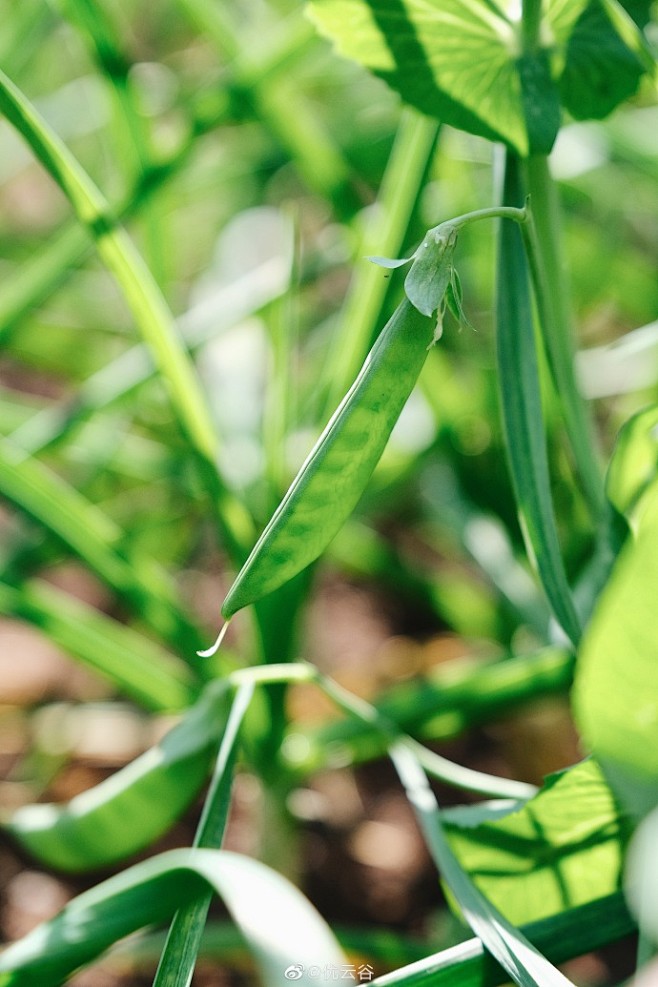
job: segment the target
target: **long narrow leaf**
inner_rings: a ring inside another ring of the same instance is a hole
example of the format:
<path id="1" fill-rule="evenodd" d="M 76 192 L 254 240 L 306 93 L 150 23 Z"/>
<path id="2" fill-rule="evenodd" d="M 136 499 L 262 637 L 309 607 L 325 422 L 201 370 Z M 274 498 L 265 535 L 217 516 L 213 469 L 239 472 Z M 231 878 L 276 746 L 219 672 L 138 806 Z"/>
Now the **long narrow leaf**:
<path id="1" fill-rule="evenodd" d="M 622 893 L 618 892 L 589 904 L 565 911 L 548 919 L 522 926 L 520 932 L 554 963 L 560 963 L 614 942 L 635 931 L 635 924 L 628 911 Z M 481 940 L 475 938 L 411 964 L 374 980 L 375 987 L 499 987 L 510 979 L 508 975 L 487 952 Z"/>
<path id="2" fill-rule="evenodd" d="M 38 627 L 53 641 L 70 654 L 106 677 L 128 696 L 152 710 L 178 710 L 189 706 L 198 691 L 193 681 L 189 668 L 163 648 L 144 636 L 42 581 L 34 580 L 25 584 L 19 589 L 0 583 L 0 613 L 26 620 Z"/>
<path id="3" fill-rule="evenodd" d="M 529 552 L 554 613 L 567 635 L 577 644 L 581 634 L 580 622 L 575 611 L 561 555 L 552 501 L 531 301 L 526 257 L 521 233 L 515 223 L 503 219 L 500 228 L 497 281 L 496 322 L 497 361 L 499 390 L 507 452 L 518 509 Z M 522 200 L 518 160 L 507 153 L 503 205 L 519 205 Z"/>
<path id="4" fill-rule="evenodd" d="M 48 866 L 67 871 L 84 871 L 109 866 L 145 848 L 167 831 L 196 795 L 208 773 L 213 752 L 226 722 L 228 680 L 212 682 L 181 721 L 155 746 L 109 778 L 63 805 L 36 804 L 23 807 L 14 814 L 6 828 L 19 843 L 37 859 Z"/>
<path id="5" fill-rule="evenodd" d="M 313 966 L 332 964 L 339 968 L 345 961 L 337 941 L 313 907 L 296 888 L 271 869 L 252 859 L 225 851 L 195 849 L 170 851 L 135 866 L 73 899 L 55 919 L 41 925 L 0 955 L 0 987 L 54 987 L 81 965 L 90 961 L 122 937 L 144 926 L 165 921 L 176 908 L 192 901 L 208 887 L 221 897 L 244 936 L 257 963 L 263 983 L 269 987 L 284 987 L 289 981 L 284 972 L 290 965 Z"/>
<path id="6" fill-rule="evenodd" d="M 62 540 L 68 547 L 89 565 L 92 571 L 114 591 L 129 601 L 140 615 L 163 637 L 191 650 L 198 638 L 198 631 L 179 609 L 173 588 L 154 564 L 142 559 L 127 559 L 121 555 L 122 532 L 117 524 L 61 478 L 35 460 L 26 458 L 21 451 L 6 440 L 0 439 L 0 493 Z"/>
<path id="7" fill-rule="evenodd" d="M 131 240 L 112 215 L 102 195 L 68 149 L 9 78 L 0 71 L 0 108 L 31 147 L 36 156 L 57 182 L 70 200 L 78 218 L 94 237 L 99 254 L 116 279 L 167 386 L 181 425 L 198 457 L 202 474 L 213 500 L 219 508 L 219 516 L 232 547 L 238 554 L 250 526 L 242 505 L 232 501 L 228 506 L 216 469 L 217 439 L 201 385 L 160 291 Z"/>

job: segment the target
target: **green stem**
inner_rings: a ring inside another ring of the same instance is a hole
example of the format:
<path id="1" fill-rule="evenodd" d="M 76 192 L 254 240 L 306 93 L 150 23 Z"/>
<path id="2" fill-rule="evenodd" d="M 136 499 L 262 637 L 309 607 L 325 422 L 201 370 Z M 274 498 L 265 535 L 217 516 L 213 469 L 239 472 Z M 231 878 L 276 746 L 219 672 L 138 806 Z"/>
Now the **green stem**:
<path id="1" fill-rule="evenodd" d="M 247 682 L 238 687 L 218 754 L 215 768 L 193 843 L 193 848 L 217 848 L 221 846 L 227 822 L 237 738 L 241 724 L 252 697 L 254 689 L 253 683 Z M 214 893 L 205 890 L 195 901 L 176 912 L 172 921 L 154 982 L 153 987 L 179 987 L 190 984 L 200 946 L 207 915 Z"/>
<path id="2" fill-rule="evenodd" d="M 523 0 L 522 7 L 521 35 L 522 49 L 525 55 L 530 55 L 534 54 L 539 46 L 542 10 L 542 0 Z"/>
<path id="3" fill-rule="evenodd" d="M 578 388 L 574 367 L 574 347 L 568 299 L 569 293 L 560 238 L 560 214 L 556 188 L 549 171 L 547 157 L 536 154 L 525 161 L 525 171 L 534 225 L 524 231 L 544 342 L 557 394 L 563 410 L 565 425 L 585 493 L 594 517 L 600 518 L 604 504 L 603 487 L 593 428 L 586 404 Z"/>
<path id="4" fill-rule="evenodd" d="M 407 108 L 402 115 L 372 216 L 356 254 L 380 253 L 395 257 L 401 249 L 437 137 L 438 123 Z M 389 284 L 375 265 L 363 262 L 358 264 L 340 317 L 340 326 L 325 373 L 327 401 L 327 412 L 332 412 L 358 372 L 372 339 Z"/>
<path id="5" fill-rule="evenodd" d="M 496 207 L 488 207 L 463 214 L 440 225 L 444 225 L 459 228 L 481 220 L 492 219 L 510 219 L 522 226 L 529 221 L 529 213 L 526 207 L 498 206 Z"/>
<path id="6" fill-rule="evenodd" d="M 426 680 L 401 684 L 381 696 L 377 704 L 382 715 L 397 724 L 398 728 L 425 742 L 439 742 L 455 738 L 468 729 L 485 723 L 545 697 L 566 695 L 573 681 L 574 657 L 572 653 L 558 649 L 547 649 L 531 656 L 511 657 L 492 663 L 486 661 L 450 663 L 443 673 Z M 290 744 L 289 767 L 300 779 L 342 763 L 353 764 L 373 760 L 386 754 L 382 736 L 373 733 L 361 720 L 335 720 L 314 730 L 291 729 L 291 740 L 303 739 L 303 744 Z"/>

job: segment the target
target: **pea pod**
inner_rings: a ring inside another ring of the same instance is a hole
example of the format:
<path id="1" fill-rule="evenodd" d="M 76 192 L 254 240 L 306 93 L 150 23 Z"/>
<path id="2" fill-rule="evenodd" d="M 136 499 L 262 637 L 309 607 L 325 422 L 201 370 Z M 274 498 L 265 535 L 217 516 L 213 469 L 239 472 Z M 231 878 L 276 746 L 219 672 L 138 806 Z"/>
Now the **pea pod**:
<path id="1" fill-rule="evenodd" d="M 406 298 L 398 307 L 378 338 L 354 383 L 337 409 L 257 543 L 224 600 L 221 613 L 228 619 L 239 610 L 278 588 L 319 557 L 355 507 L 382 453 L 394 426 L 416 382 L 434 337 L 434 322 L 423 315 Z"/>

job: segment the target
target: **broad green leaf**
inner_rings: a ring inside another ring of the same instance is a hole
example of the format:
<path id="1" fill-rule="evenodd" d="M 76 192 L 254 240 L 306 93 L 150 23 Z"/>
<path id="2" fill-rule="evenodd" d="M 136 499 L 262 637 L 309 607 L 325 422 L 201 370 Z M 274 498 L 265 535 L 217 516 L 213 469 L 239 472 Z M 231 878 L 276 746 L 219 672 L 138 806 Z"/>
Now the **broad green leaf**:
<path id="1" fill-rule="evenodd" d="M 446 837 L 439 808 L 426 776 L 411 750 L 400 742 L 389 747 L 389 752 L 424 835 L 429 850 L 443 880 L 456 900 L 466 920 L 487 949 L 519 987 L 573 987 L 570 981 L 533 946 L 518 928 L 514 927 L 497 908 L 474 884 L 455 856 Z"/>
<path id="2" fill-rule="evenodd" d="M 560 95 L 567 109 L 578 118 L 602 117 L 635 91 L 643 72 L 649 70 L 647 57 L 630 18 L 619 24 L 623 7 L 613 25 L 597 0 L 552 0 L 546 6 L 539 37 L 550 38 L 550 46 L 525 52 L 519 6 L 510 0 L 495 4 L 462 0 L 310 0 L 310 14 L 320 31 L 335 41 L 339 52 L 360 62 L 381 77 L 409 103 L 451 125 L 493 140 L 501 140 L 522 156 L 550 151 L 560 124 Z M 638 21 L 645 22 L 648 4 L 641 0 Z"/>
<path id="3" fill-rule="evenodd" d="M 208 774 L 213 753 L 226 723 L 228 682 L 224 680 L 210 684 L 201 697 L 180 722 L 155 746 L 109 778 L 63 805 L 40 804 L 25 806 L 15 813 L 6 828 L 23 847 L 42 863 L 60 870 L 71 871 L 93 870 L 113 864 L 145 848 L 169 829 L 195 797 Z"/>
<path id="4" fill-rule="evenodd" d="M 190 669 L 169 652 L 143 635 L 40 580 L 32 580 L 22 585 L 19 589 L 0 583 L 0 613 L 29 621 L 44 632 L 48 637 L 69 654 L 99 672 L 124 693 L 149 710 L 180 710 L 188 707 L 198 694 L 198 687 L 192 677 Z"/>
<path id="5" fill-rule="evenodd" d="M 432 323 L 405 300 L 400 304 L 380 335 L 356 380 L 335 412 L 257 543 L 226 597 L 221 610 L 226 618 L 281 586 L 316 559 L 327 546 L 356 505 L 384 449 L 393 428 L 425 362 L 433 331 Z"/>
<path id="6" fill-rule="evenodd" d="M 623 854 L 628 827 L 597 764 L 590 760 L 548 778 L 540 793 L 517 810 L 502 809 L 482 819 L 483 807 L 476 806 L 444 813 L 445 827 L 451 846 L 459 861 L 485 895 L 514 924 L 535 921 L 614 893 L 620 886 Z"/>
<path id="7" fill-rule="evenodd" d="M 257 861 L 231 852 L 195 849 L 170 851 L 139 864 L 102 883 L 72 900 L 56 918 L 39 926 L 0 955 L 0 987 L 54 987 L 80 966 L 89 962 L 122 937 L 145 926 L 166 921 L 176 909 L 194 900 L 209 887 L 220 896 L 244 937 L 257 964 L 263 984 L 269 987 L 284 987 L 289 981 L 283 973 L 289 965 L 344 965 L 345 957 L 328 927 L 304 896 L 284 878 Z"/>
<path id="8" fill-rule="evenodd" d="M 500 225 L 497 268 L 496 324 L 496 358 L 500 399 L 506 448 L 519 516 L 527 548 L 554 614 L 574 644 L 579 640 L 581 631 L 561 555 L 552 500 L 532 302 L 530 290 L 528 263 L 521 235 L 516 224 L 503 219 Z M 503 195 L 504 205 L 517 206 L 523 201 L 519 161 L 508 152 L 505 170 Z"/>
<path id="9" fill-rule="evenodd" d="M 521 61 L 520 26 L 510 1 L 495 6 L 484 2 L 407 0 L 313 0 L 309 6 L 311 17 L 322 33 L 334 40 L 340 53 L 355 59 L 380 76 L 411 105 L 451 125 L 492 140 L 502 140 L 522 155 L 532 151 L 549 152 L 556 135 L 557 91 L 551 83 L 536 94 L 539 104 L 529 128 L 524 117 L 524 89 L 520 69 L 521 63 L 526 80 L 531 74 L 526 61 Z"/>
<path id="10" fill-rule="evenodd" d="M 639 57 L 624 44 L 600 0 L 591 0 L 579 16 L 567 44 L 565 66 L 559 81 L 562 103 L 575 119 L 598 119 L 607 116 L 616 106 L 635 93 L 645 69 Z M 644 0 L 634 4 L 634 16 L 645 24 L 650 6 Z"/>
<path id="11" fill-rule="evenodd" d="M 461 0 L 312 0 L 309 14 L 320 30 L 336 42 L 339 52 L 362 63 L 400 93 L 407 102 L 453 126 L 493 140 L 502 140 L 521 154 L 549 151 L 556 136 L 559 111 L 557 90 L 545 68 L 546 56 L 542 51 L 534 64 L 522 56 L 518 14 L 510 1 L 495 5 L 479 0 L 474 3 Z M 553 28 L 560 44 L 571 19 L 563 13 Z M 580 2 L 571 4 L 577 8 L 572 17 L 579 14 Z"/>
<path id="12" fill-rule="evenodd" d="M 587 746 L 593 751 L 620 799 L 635 815 L 644 815 L 658 803 L 658 627 L 656 620 L 656 588 L 658 584 L 658 486 L 655 482 L 643 497 L 643 510 L 636 536 L 622 551 L 589 625 L 579 655 L 573 695 L 576 719 Z"/>

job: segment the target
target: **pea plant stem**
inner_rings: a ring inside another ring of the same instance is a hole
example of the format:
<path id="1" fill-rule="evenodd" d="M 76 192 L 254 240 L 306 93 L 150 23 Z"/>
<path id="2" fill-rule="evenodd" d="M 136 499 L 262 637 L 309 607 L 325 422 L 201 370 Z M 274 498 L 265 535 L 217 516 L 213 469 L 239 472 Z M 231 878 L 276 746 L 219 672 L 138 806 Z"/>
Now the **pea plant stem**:
<path id="1" fill-rule="evenodd" d="M 522 48 L 525 54 L 529 55 L 534 53 L 539 46 L 542 11 L 542 0 L 522 0 L 521 38 Z"/>

